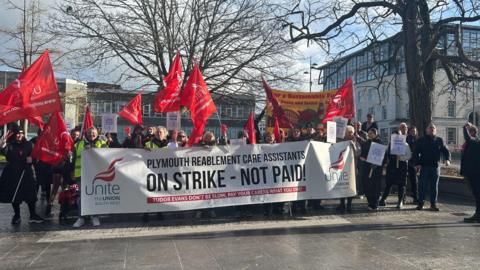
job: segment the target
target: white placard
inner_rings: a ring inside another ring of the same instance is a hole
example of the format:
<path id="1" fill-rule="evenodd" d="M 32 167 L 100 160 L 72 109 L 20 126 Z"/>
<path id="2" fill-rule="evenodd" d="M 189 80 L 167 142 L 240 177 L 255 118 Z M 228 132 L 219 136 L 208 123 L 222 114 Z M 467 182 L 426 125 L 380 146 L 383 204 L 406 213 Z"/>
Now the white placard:
<path id="1" fill-rule="evenodd" d="M 330 199 L 348 197 L 356 195 L 354 156 L 349 142 L 341 142 L 333 145 L 319 142 L 300 141 L 277 144 L 270 144 L 215 146 L 207 149 L 203 147 L 168 149 L 154 149 L 147 151 L 140 149 L 90 149 L 82 151 L 81 166 L 82 175 L 81 200 L 81 215 L 124 213 L 139 213 L 188 210 L 218 207 L 315 199 Z"/>
<path id="2" fill-rule="evenodd" d="M 340 116 L 337 116 L 333 118 L 334 122 L 336 122 L 336 137 L 338 138 L 342 138 L 342 140 L 345 136 L 346 128 L 348 123 L 348 119 Z"/>
<path id="3" fill-rule="evenodd" d="M 387 147 L 388 146 L 380 144 L 373 142 L 372 142 L 370 146 L 369 153 L 368 152 L 367 162 L 368 162 L 375 165 L 382 166 L 383 162 L 383 161 Z"/>
<path id="4" fill-rule="evenodd" d="M 65 124 L 68 131 L 73 130 L 71 129 L 75 128 L 75 123 L 74 119 L 70 118 L 65 118 Z"/>
<path id="5" fill-rule="evenodd" d="M 246 144 L 246 139 L 244 138 L 240 138 L 242 139 L 230 139 L 229 141 L 231 146 L 232 145 L 246 145 L 247 143 Z"/>
<path id="6" fill-rule="evenodd" d="M 102 132 L 105 133 L 116 133 L 118 132 L 117 127 L 117 123 L 118 115 L 116 114 L 102 114 Z"/>
<path id="7" fill-rule="evenodd" d="M 166 115 L 166 126 L 167 130 L 177 130 L 177 131 L 181 129 L 181 116 L 180 112 L 176 111 L 178 112 L 167 112 Z"/>
<path id="8" fill-rule="evenodd" d="M 406 136 L 404 135 L 397 134 L 393 134 L 391 135 L 390 146 L 390 153 L 391 155 L 395 155 L 402 156 L 406 154 Z"/>
<path id="9" fill-rule="evenodd" d="M 328 121 L 327 124 L 327 142 L 330 143 L 336 143 L 337 125 L 337 123 L 335 122 Z"/>

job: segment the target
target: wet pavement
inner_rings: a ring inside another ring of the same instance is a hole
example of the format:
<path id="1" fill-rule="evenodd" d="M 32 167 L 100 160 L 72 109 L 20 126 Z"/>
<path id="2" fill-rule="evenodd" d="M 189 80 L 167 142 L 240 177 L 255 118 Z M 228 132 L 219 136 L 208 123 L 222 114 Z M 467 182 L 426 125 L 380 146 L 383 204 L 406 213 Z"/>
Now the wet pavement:
<path id="1" fill-rule="evenodd" d="M 416 211 L 413 205 L 406 205 L 404 210 L 396 210 L 393 204 L 375 212 L 367 212 L 364 200 L 355 200 L 353 214 L 340 214 L 335 211 L 335 201 L 326 201 L 326 211 L 309 211 L 308 215 L 273 217 L 263 217 L 261 210 L 249 218 L 239 218 L 232 208 L 225 208 L 218 211 L 218 217 L 213 219 L 194 219 L 194 212 L 164 214 L 164 220 L 159 220 L 152 214 L 150 223 L 141 223 L 141 215 L 119 215 L 102 217 L 102 226 L 97 229 L 88 224 L 80 230 L 58 224 L 56 208 L 53 215 L 44 225 L 28 224 L 27 207 L 22 205 L 22 224 L 15 227 L 9 224 L 12 213 L 9 205 L 0 205 L 0 269 L 480 269 L 480 224 L 466 224 L 461 221 L 473 211 L 472 202 L 457 198 L 450 198 L 441 195 L 440 212 Z M 73 223 L 74 217 L 67 222 Z"/>

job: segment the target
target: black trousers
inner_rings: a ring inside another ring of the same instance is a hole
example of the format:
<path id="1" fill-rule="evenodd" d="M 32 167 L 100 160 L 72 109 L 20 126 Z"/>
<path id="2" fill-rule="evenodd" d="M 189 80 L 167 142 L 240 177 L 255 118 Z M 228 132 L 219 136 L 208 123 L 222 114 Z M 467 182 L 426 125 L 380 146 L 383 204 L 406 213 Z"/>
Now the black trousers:
<path id="1" fill-rule="evenodd" d="M 480 215 L 480 175 L 476 175 L 478 176 L 467 176 L 468 181 L 469 180 L 472 190 L 473 195 L 475 199 L 476 205 L 476 209 L 475 213 L 478 215 Z"/>
<path id="2" fill-rule="evenodd" d="M 406 188 L 405 185 L 397 185 L 398 187 L 398 203 L 402 202 L 405 195 Z M 392 183 L 386 183 L 386 185 L 381 199 L 382 201 L 386 200 L 390 193 L 393 185 Z"/>
<path id="3" fill-rule="evenodd" d="M 410 187 L 412 195 L 412 196 L 416 201 L 418 198 L 418 182 L 417 173 L 415 167 L 414 167 L 410 165 L 408 167 L 408 179 L 410 183 Z"/>

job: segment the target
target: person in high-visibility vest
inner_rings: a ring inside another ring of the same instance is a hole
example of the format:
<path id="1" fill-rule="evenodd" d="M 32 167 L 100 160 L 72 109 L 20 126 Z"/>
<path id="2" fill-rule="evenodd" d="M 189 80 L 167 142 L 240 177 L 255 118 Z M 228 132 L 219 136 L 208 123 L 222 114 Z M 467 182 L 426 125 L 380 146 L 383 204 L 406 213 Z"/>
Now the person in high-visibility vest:
<path id="1" fill-rule="evenodd" d="M 163 148 L 167 147 L 168 142 L 167 139 L 167 130 L 166 128 L 162 126 L 157 126 L 159 127 L 152 127 L 153 136 L 150 140 L 145 143 L 145 149 L 148 150 Z M 145 222 L 149 222 L 149 214 L 145 212 L 142 216 L 142 221 Z M 163 217 L 162 213 L 158 212 L 156 217 L 160 220 L 164 218 Z"/>
<path id="2" fill-rule="evenodd" d="M 107 148 L 107 142 L 102 140 L 99 138 L 97 129 L 94 127 L 90 127 L 86 132 L 85 139 L 78 141 L 75 145 L 73 158 L 74 170 L 74 179 L 81 187 L 81 155 L 84 150 L 92 148 Z M 81 216 L 81 212 L 80 195 L 79 195 L 77 200 L 78 208 L 78 219 L 73 225 L 74 228 L 79 228 L 85 224 L 85 220 L 83 216 Z M 92 225 L 96 227 L 100 225 L 100 222 L 98 216 L 92 216 L 91 219 Z M 81 194 L 80 189 L 79 194 Z"/>

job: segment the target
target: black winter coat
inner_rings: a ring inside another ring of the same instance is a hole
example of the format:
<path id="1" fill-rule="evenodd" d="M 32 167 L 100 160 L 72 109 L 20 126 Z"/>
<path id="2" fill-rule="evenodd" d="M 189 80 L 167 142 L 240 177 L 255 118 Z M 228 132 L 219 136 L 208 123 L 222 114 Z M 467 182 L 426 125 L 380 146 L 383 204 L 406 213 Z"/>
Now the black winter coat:
<path id="1" fill-rule="evenodd" d="M 470 178 L 475 178 L 480 175 L 480 139 L 476 137 L 471 138 L 465 127 L 464 130 L 464 136 L 467 143 L 462 155 L 461 162 L 461 174 Z"/>
<path id="2" fill-rule="evenodd" d="M 35 202 L 37 199 L 35 177 L 34 179 L 32 165 L 26 163 L 26 158 L 30 156 L 33 149 L 33 144 L 25 140 L 21 142 L 11 141 L 4 150 L 6 157 L 8 163 L 4 169 L 0 178 L 0 203 L 11 203 L 18 186 L 18 191 L 13 202 L 21 203 L 22 201 L 29 202 Z M 22 183 L 19 184 L 20 178 Z"/>

